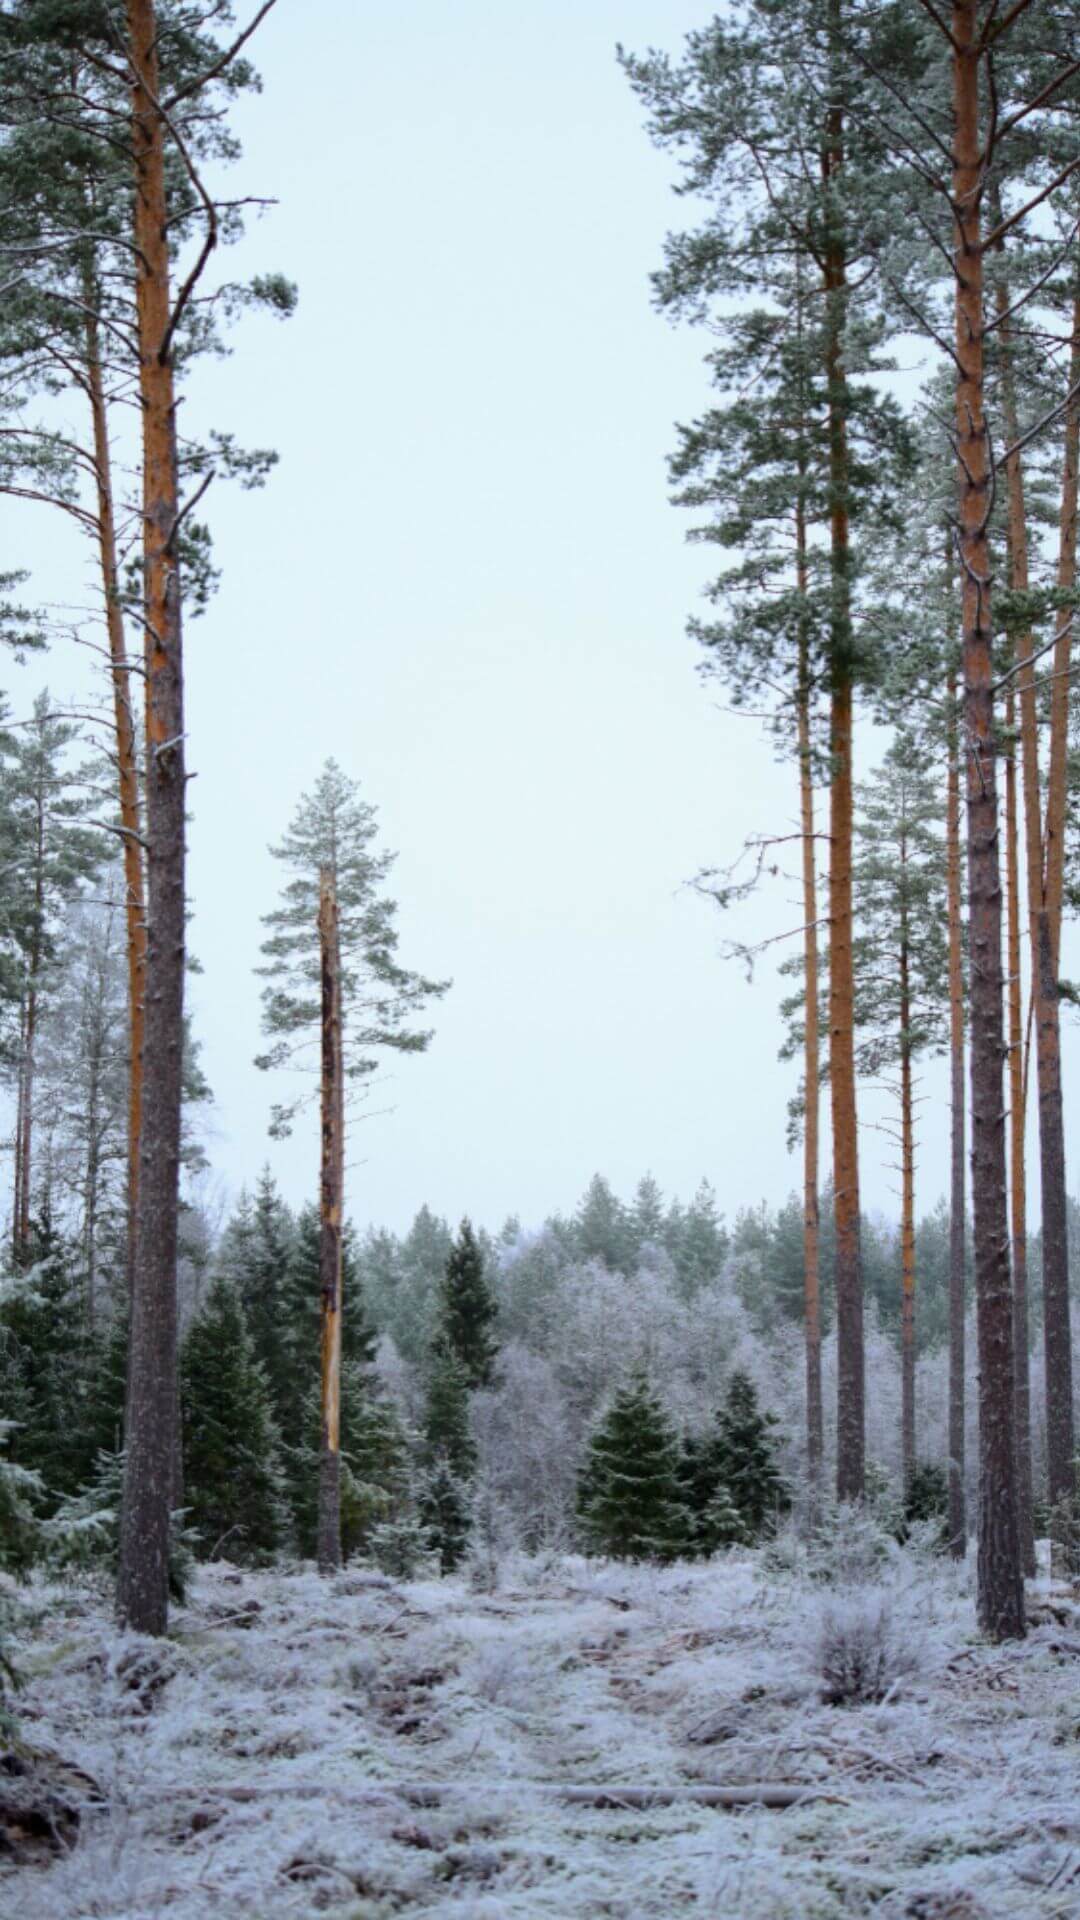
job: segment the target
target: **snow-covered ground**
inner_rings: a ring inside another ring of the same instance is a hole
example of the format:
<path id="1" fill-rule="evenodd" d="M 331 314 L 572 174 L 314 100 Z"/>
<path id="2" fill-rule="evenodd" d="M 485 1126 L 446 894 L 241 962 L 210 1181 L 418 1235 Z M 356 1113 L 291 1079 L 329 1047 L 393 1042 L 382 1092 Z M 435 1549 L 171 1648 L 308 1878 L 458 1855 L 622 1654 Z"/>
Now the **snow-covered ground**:
<path id="1" fill-rule="evenodd" d="M 245 1574 L 223 1565 L 201 1569 L 165 1644 L 124 1640 L 111 1627 L 106 1598 L 59 1586 L 34 1590 L 20 1641 L 22 1741 L 63 1761 L 65 1792 L 85 1798 L 78 1841 L 47 1864 L 0 1867 L 0 1911 L 7 1920 L 281 1920 L 325 1913 L 347 1920 L 436 1915 L 466 1920 L 591 1916 L 668 1920 L 682 1912 L 735 1920 L 844 1920 L 863 1915 L 930 1920 L 1080 1916 L 1080 1614 L 1066 1592 L 1035 1600 L 1035 1630 L 1023 1645 L 992 1649 L 976 1638 L 967 1570 L 896 1551 L 876 1588 L 844 1597 L 748 1556 L 662 1570 L 572 1560 L 509 1561 L 494 1593 L 475 1593 L 465 1581 L 398 1583 L 357 1568 L 328 1583 L 312 1572 Z M 822 1702 L 821 1633 L 881 1664 L 887 1697 L 874 1705 Z M 811 1790 L 797 1805 L 719 1809 L 686 1792 L 705 1783 L 791 1783 Z M 618 1789 L 649 1785 L 669 1792 L 666 1804 L 619 1806 Z M 560 1790 L 570 1784 L 611 1789 L 608 1804 L 569 1803 Z"/>

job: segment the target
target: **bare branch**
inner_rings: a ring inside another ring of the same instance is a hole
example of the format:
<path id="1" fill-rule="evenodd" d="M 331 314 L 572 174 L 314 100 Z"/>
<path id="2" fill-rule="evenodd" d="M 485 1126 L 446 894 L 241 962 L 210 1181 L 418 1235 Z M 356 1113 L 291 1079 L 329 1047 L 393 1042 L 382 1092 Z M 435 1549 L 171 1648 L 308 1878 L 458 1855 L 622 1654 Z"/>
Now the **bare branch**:
<path id="1" fill-rule="evenodd" d="M 165 104 L 166 110 L 170 110 L 185 99 L 199 92 L 210 82 L 221 74 L 233 61 L 237 55 L 275 5 L 277 0 L 265 0 L 254 18 L 216 63 L 175 92 Z"/>

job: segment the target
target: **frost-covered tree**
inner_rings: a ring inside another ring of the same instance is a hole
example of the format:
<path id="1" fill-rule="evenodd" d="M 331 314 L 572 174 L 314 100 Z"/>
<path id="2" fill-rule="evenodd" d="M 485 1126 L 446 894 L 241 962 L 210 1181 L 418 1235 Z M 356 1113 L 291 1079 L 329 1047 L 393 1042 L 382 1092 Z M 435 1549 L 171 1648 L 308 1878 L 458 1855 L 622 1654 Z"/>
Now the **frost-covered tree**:
<path id="1" fill-rule="evenodd" d="M 689 1520 L 680 1489 L 678 1445 L 675 1431 L 643 1371 L 638 1373 L 617 1392 L 606 1414 L 591 1435 L 579 1480 L 578 1513 L 583 1533 L 593 1550 L 619 1558 L 635 1560 L 670 1560 L 686 1549 L 689 1541 Z"/>

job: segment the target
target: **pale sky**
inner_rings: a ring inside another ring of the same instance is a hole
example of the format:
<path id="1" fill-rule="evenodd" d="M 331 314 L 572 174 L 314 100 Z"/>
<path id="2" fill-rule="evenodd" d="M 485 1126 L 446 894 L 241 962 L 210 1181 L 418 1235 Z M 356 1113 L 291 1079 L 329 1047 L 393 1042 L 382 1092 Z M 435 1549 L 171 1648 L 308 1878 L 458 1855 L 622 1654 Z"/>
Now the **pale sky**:
<path id="1" fill-rule="evenodd" d="M 666 230 L 686 216 L 614 57 L 615 42 L 673 48 L 712 12 L 672 0 L 547 0 L 542 4 L 280 0 L 255 43 L 265 91 L 235 111 L 245 150 L 234 189 L 279 199 L 228 264 L 237 276 L 279 267 L 300 283 L 300 310 L 286 326 L 255 315 L 236 328 L 231 360 L 197 371 L 185 404 L 190 422 L 278 448 L 282 460 L 265 493 L 212 493 L 208 506 L 225 582 L 207 617 L 187 627 L 192 937 L 203 967 L 189 998 L 216 1101 L 207 1150 L 231 1193 L 268 1161 L 293 1201 L 316 1195 L 317 1145 L 313 1119 L 285 1146 L 266 1140 L 268 1108 L 285 1086 L 257 1072 L 259 916 L 274 904 L 280 877 L 267 851 L 329 754 L 362 783 L 393 849 L 403 964 L 453 979 L 428 1056 L 391 1063 L 351 1141 L 350 1210 L 357 1221 L 405 1227 L 421 1203 L 495 1225 L 513 1209 L 528 1223 L 574 1203 L 597 1168 L 625 1195 L 645 1170 L 683 1198 L 707 1175 L 724 1210 L 785 1196 L 801 1176 L 783 1141 L 793 1069 L 777 1064 L 779 983 L 767 958 L 752 985 L 716 955 L 721 940 L 798 925 L 791 887 L 727 925 L 682 885 L 700 866 L 729 860 L 749 832 L 789 828 L 797 796 L 753 721 L 723 713 L 682 629 L 709 569 L 684 542 L 686 516 L 668 504 L 665 465 L 674 425 L 706 404 L 705 334 L 671 328 L 652 311 L 648 281 Z M 15 520 L 39 593 L 52 593 L 66 530 Z M 947 1115 L 926 1104 L 920 1199 L 930 1206 L 947 1184 Z M 886 1142 L 866 1130 L 864 1203 L 896 1211 Z M 6 675 L 16 709 L 44 676 L 59 694 L 80 670 L 60 645 L 43 668 Z M 882 749 L 866 729 L 858 758 L 865 774 Z"/>

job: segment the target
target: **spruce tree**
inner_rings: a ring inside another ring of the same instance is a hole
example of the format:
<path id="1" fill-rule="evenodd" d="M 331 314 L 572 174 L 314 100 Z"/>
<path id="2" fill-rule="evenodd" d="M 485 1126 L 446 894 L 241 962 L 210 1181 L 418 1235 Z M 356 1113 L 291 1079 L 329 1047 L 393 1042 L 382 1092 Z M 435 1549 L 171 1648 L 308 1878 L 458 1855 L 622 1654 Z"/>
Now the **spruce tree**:
<path id="1" fill-rule="evenodd" d="M 458 1236 L 449 1253 L 440 1290 L 436 1344 L 457 1358 L 470 1389 L 490 1385 L 498 1345 L 493 1329 L 497 1316 L 496 1302 L 486 1280 L 484 1258 L 469 1220 L 463 1218 Z"/>
<path id="2" fill-rule="evenodd" d="M 47 1511 L 81 1484 L 93 1462 L 95 1441 L 91 1433 L 97 1373 L 102 1361 L 102 1349 L 86 1322 L 84 1293 L 67 1243 L 48 1218 L 31 1221 L 29 1238 L 22 1248 L 23 1269 L 12 1276 L 0 1307 L 0 1407 L 13 1425 L 10 1447 L 12 1460 L 41 1475 Z"/>
<path id="3" fill-rule="evenodd" d="M 756 1390 L 746 1374 L 737 1370 L 730 1378 L 725 1401 L 708 1433 L 684 1440 L 680 1474 L 684 1495 L 693 1520 L 694 1536 L 702 1552 L 711 1552 L 718 1546 L 758 1540 L 769 1523 L 790 1505 L 790 1496 L 776 1461 L 772 1430 L 777 1424 L 774 1416 L 759 1412 Z"/>
<path id="4" fill-rule="evenodd" d="M 609 1410 L 591 1436 L 579 1480 L 578 1511 L 584 1535 L 594 1550 L 620 1559 L 667 1561 L 686 1550 L 690 1543 L 688 1514 L 680 1492 L 678 1442 L 667 1414 L 641 1371 L 616 1394 Z"/>
<path id="5" fill-rule="evenodd" d="M 292 1215 L 279 1193 L 269 1167 L 264 1167 L 256 1186 L 253 1200 L 243 1193 L 236 1212 L 225 1229 L 218 1265 L 237 1287 L 256 1357 L 265 1371 L 279 1421 L 293 1394 L 292 1328 L 285 1309 L 297 1235 Z M 317 1325 L 317 1283 L 312 1293 L 312 1307 Z"/>
<path id="6" fill-rule="evenodd" d="M 227 1558 L 261 1564 L 272 1558 L 282 1544 L 285 1525 L 278 1433 L 265 1374 L 256 1358 L 237 1290 L 220 1274 L 213 1280 L 204 1307 L 189 1329 L 181 1355 L 180 1378 L 186 1509 L 205 1556 L 227 1548 Z"/>
<path id="7" fill-rule="evenodd" d="M 469 1488 L 476 1469 L 476 1449 L 470 1428 L 468 1375 L 456 1354 L 448 1346 L 436 1346 L 430 1366 L 421 1451 L 422 1479 L 418 1510 L 444 1573 L 453 1571 L 465 1555 L 470 1528 Z"/>
<path id="8" fill-rule="evenodd" d="M 757 1539 L 771 1520 L 790 1505 L 790 1496 L 776 1459 L 776 1446 L 772 1435 L 777 1423 L 775 1415 L 760 1413 L 755 1386 L 743 1371 L 734 1371 L 729 1382 L 724 1405 L 717 1417 L 717 1477 L 727 1488 L 746 1525 L 750 1537 Z"/>

